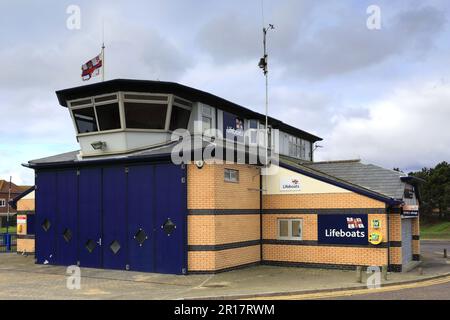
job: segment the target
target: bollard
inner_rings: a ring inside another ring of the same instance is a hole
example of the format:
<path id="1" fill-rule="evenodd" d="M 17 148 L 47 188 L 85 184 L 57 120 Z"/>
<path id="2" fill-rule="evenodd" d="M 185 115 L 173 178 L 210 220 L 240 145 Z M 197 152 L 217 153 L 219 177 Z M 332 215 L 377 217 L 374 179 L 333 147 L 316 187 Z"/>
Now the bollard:
<path id="1" fill-rule="evenodd" d="M 389 280 L 388 279 L 388 267 L 387 265 L 383 265 L 382 268 L 382 276 L 385 281 Z"/>
<path id="2" fill-rule="evenodd" d="M 362 268 L 361 266 L 357 266 L 356 269 L 356 282 L 361 283 L 362 283 Z"/>
<path id="3" fill-rule="evenodd" d="M 11 235 L 9 234 L 5 234 L 5 235 L 6 251 L 9 252 L 11 251 Z"/>
<path id="4" fill-rule="evenodd" d="M 447 255 L 447 249 L 444 249 L 444 258 L 445 258 L 449 257 Z"/>
<path id="5" fill-rule="evenodd" d="M 419 275 L 423 275 L 424 274 L 423 269 L 422 267 L 419 267 L 418 270 Z"/>

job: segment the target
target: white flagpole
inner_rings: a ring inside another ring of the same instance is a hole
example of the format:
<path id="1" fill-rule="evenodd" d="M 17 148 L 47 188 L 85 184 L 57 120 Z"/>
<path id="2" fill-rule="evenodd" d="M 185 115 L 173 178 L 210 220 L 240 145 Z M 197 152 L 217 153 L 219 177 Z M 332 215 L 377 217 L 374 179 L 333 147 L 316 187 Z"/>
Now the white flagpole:
<path id="1" fill-rule="evenodd" d="M 104 36 L 104 19 L 102 22 L 102 49 L 101 53 L 102 57 L 102 81 L 105 81 L 105 53 Z"/>

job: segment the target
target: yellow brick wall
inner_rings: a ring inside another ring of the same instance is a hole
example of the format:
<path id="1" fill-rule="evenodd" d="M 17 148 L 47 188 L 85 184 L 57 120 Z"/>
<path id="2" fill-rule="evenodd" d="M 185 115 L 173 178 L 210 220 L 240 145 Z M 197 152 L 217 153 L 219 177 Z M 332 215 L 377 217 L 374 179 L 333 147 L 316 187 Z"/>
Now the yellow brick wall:
<path id="1" fill-rule="evenodd" d="M 188 164 L 188 209 L 195 211 L 195 209 L 259 209 L 260 203 L 260 175 L 259 168 L 245 165 L 230 164 L 216 165 L 206 165 L 200 170 L 194 164 Z M 277 239 L 277 218 L 303 218 L 303 240 L 317 241 L 317 215 L 309 213 L 301 214 L 270 214 L 270 209 L 332 209 L 341 208 L 345 215 L 345 209 L 356 208 L 370 208 L 385 209 L 385 203 L 354 193 L 330 193 L 320 194 L 263 195 L 263 208 L 269 213 L 263 215 L 263 239 Z M 388 250 L 384 248 L 377 248 L 301 245 L 297 246 L 292 245 L 264 244 L 263 249 L 263 260 L 277 261 L 332 264 L 337 265 L 386 265 Z M 217 245 L 256 240 L 260 238 L 260 218 L 259 214 L 226 215 L 193 215 L 188 216 L 188 246 Z M 247 247 L 212 251 L 188 251 L 188 271 L 214 271 L 259 261 L 260 257 L 260 245 Z M 385 214 L 368 214 L 369 234 L 372 230 L 371 219 L 380 219 L 382 225 L 380 230 L 383 235 L 383 242 L 387 242 L 387 222 Z M 397 219 L 397 215 L 391 215 L 390 235 L 401 242 L 401 221 Z M 239 183 L 228 183 L 224 181 L 224 168 L 239 170 Z M 391 253 L 394 258 L 391 263 L 401 262 L 401 248 L 392 248 Z"/>
<path id="2" fill-rule="evenodd" d="M 188 209 L 259 209 L 260 203 L 260 171 L 258 167 L 234 164 L 210 165 L 205 164 L 202 169 L 198 169 L 195 165 L 189 164 L 187 169 L 188 183 Z M 239 171 L 239 183 L 224 182 L 224 168 L 234 169 Z"/>
<path id="3" fill-rule="evenodd" d="M 188 252 L 188 271 L 192 272 L 199 271 L 215 271 L 252 263 L 259 261 L 260 255 L 260 246 L 258 245 L 247 247 L 217 251 L 192 251 Z"/>
<path id="4" fill-rule="evenodd" d="M 401 222 L 401 218 L 400 214 L 390 214 L 389 216 L 390 226 L 389 224 L 390 241 L 402 241 Z"/>
<path id="5" fill-rule="evenodd" d="M 204 165 L 203 168 L 199 169 L 193 164 L 189 164 L 187 167 L 187 201 L 188 209 L 215 209 L 216 183 L 214 178 L 216 169 L 217 167 L 214 165 Z"/>
<path id="6" fill-rule="evenodd" d="M 188 216 L 188 245 L 208 245 L 223 244 L 255 240 L 260 239 L 260 215 L 204 215 Z"/>
<path id="7" fill-rule="evenodd" d="M 292 262 L 315 263 L 338 265 L 351 265 L 378 266 L 387 264 L 387 250 L 384 248 L 375 249 L 375 248 L 341 247 L 306 246 L 279 245 L 265 244 L 267 245 L 263 245 L 263 256 L 265 260 L 274 261 Z"/>
<path id="8" fill-rule="evenodd" d="M 278 209 L 301 208 L 305 209 L 332 208 L 385 208 L 385 203 L 354 193 L 331 193 L 329 194 L 305 194 L 283 195 L 264 195 L 263 200 L 263 209 Z"/>
<path id="9" fill-rule="evenodd" d="M 415 218 L 412 222 L 412 231 L 413 235 L 418 236 L 420 236 L 420 222 L 419 218 Z M 413 240 L 412 244 L 413 248 L 413 254 L 418 255 L 420 255 L 420 240 Z"/>
<path id="10" fill-rule="evenodd" d="M 17 252 L 22 253 L 22 252 L 33 253 L 35 252 L 35 240 L 33 239 L 17 239 Z"/>
<path id="11" fill-rule="evenodd" d="M 390 264 L 394 264 L 401 265 L 402 263 L 402 248 L 400 247 L 390 247 Z"/>
<path id="12" fill-rule="evenodd" d="M 223 209 L 227 210 L 246 209 L 260 210 L 260 171 L 258 167 L 234 164 L 210 165 L 205 164 L 203 168 L 199 170 L 194 164 L 188 164 L 187 169 L 188 197 L 188 210 L 203 209 Z M 188 246 L 203 245 L 219 245 L 256 240 L 260 240 L 260 214 L 232 214 L 228 215 L 188 215 Z M 260 245 L 255 246 L 215 251 L 188 251 L 188 271 L 214 271 L 260 261 Z M 239 183 L 224 182 L 224 168 L 239 170 Z"/>
<path id="13" fill-rule="evenodd" d="M 17 211 L 34 211 L 35 209 L 35 200 L 33 199 L 22 199 L 17 202 Z"/>

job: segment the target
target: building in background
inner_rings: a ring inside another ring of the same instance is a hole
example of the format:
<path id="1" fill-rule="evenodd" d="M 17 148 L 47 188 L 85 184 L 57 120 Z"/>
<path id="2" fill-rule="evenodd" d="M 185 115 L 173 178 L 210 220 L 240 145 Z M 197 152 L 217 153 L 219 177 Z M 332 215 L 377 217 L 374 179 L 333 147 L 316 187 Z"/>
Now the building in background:
<path id="1" fill-rule="evenodd" d="M 176 274 L 215 273 L 257 264 L 350 269 L 360 266 L 388 266 L 393 272 L 408 269 L 420 258 L 418 211 L 418 180 L 393 171 L 355 161 L 343 161 L 324 163 L 313 162 L 314 143 L 321 138 L 272 118 L 268 119 L 270 141 L 259 134 L 265 127 L 265 116 L 249 109 L 208 93 L 176 83 L 118 79 L 56 92 L 60 104 L 67 108 L 73 122 L 80 150 L 31 161 L 26 165 L 36 172 L 36 261 L 41 263 Z M 173 150 L 180 145 L 170 137 L 176 129 L 188 129 L 195 143 L 185 152 L 203 157 L 177 164 L 172 161 Z M 264 161 L 252 161 L 255 152 L 252 147 L 268 149 L 273 175 L 264 175 Z M 220 161 L 228 154 L 233 155 L 226 162 L 207 164 L 221 150 Z M 216 153 L 204 153 L 213 148 Z"/>
<path id="2" fill-rule="evenodd" d="M 19 253 L 35 253 L 35 186 L 29 188 L 25 191 L 10 201 L 11 206 L 16 210 L 17 214 L 15 218 L 17 224 L 16 233 L 17 233 L 16 250 Z"/>
<path id="3" fill-rule="evenodd" d="M 9 226 L 16 226 L 16 217 L 15 219 L 16 210 L 8 204 L 8 202 L 25 191 L 31 187 L 27 186 L 19 186 L 11 182 L 11 187 L 9 181 L 4 180 L 0 180 L 0 228 L 5 228 L 7 224 L 8 206 L 9 208 L 9 213 L 10 217 L 9 222 Z"/>

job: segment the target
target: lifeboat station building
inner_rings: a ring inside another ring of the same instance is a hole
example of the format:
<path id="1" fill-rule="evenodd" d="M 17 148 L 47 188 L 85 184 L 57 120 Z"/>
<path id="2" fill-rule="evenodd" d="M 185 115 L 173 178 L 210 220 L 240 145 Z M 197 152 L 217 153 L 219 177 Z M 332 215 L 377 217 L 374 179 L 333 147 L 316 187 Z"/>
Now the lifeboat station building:
<path id="1" fill-rule="evenodd" d="M 405 174 L 355 160 L 346 161 L 314 162 L 314 144 L 322 139 L 314 135 L 269 117 L 266 131 L 264 115 L 206 92 L 171 82 L 116 79 L 95 84 L 57 91 L 58 103 L 66 109 L 72 119 L 80 150 L 30 161 L 25 165 L 35 171 L 35 254 L 37 263 L 176 274 L 216 273 L 259 264 L 286 266 L 353 269 L 359 266 L 388 266 L 392 272 L 406 270 L 420 259 L 418 205 L 419 201 L 418 180 Z M 191 136 L 190 148 L 179 151 L 184 136 L 174 134 L 183 129 Z M 254 146 L 265 157 L 253 162 Z M 190 156 L 188 160 L 174 161 L 174 155 Z M 201 158 L 191 157 L 199 152 Z"/>

